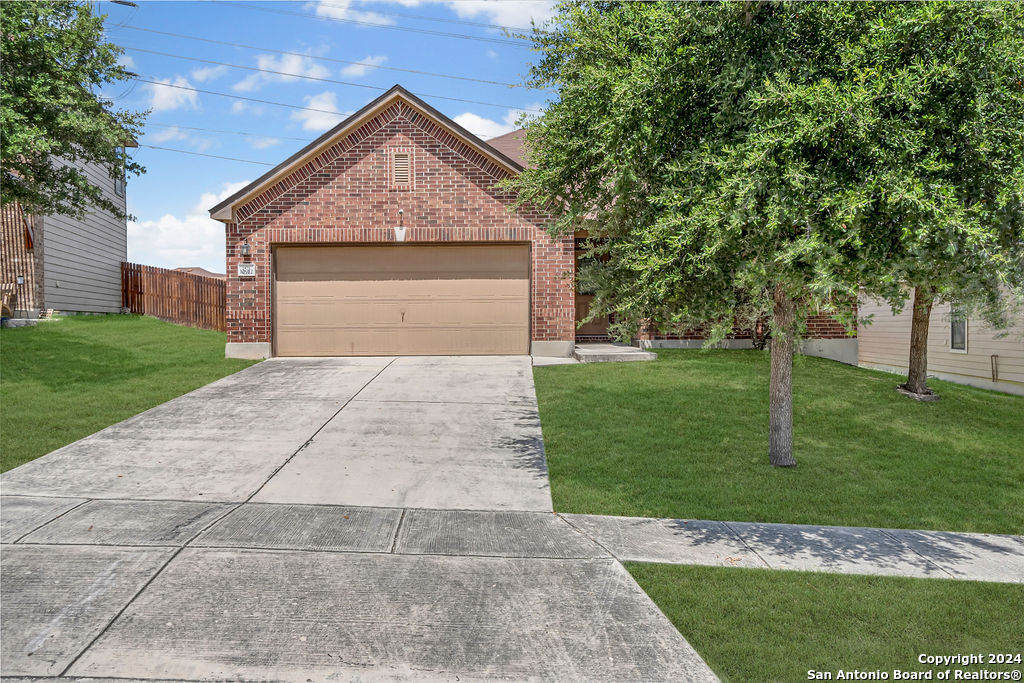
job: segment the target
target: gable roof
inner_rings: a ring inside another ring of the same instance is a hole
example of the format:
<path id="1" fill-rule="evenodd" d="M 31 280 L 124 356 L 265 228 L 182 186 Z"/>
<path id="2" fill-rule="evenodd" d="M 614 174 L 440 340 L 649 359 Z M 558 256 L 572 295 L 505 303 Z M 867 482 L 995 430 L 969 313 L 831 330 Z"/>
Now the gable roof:
<path id="1" fill-rule="evenodd" d="M 233 221 L 235 207 L 246 203 L 308 162 L 324 150 L 342 139 L 376 114 L 400 100 L 455 135 L 472 148 L 515 175 L 525 169 L 518 160 L 482 140 L 401 86 L 396 84 L 377 98 L 313 141 L 257 179 L 225 199 L 210 209 L 211 218 L 225 222 Z"/>
<path id="2" fill-rule="evenodd" d="M 495 149 L 499 151 L 515 161 L 524 168 L 528 166 L 525 149 L 526 139 L 526 133 L 525 129 L 519 129 L 488 140 L 487 142 Z"/>

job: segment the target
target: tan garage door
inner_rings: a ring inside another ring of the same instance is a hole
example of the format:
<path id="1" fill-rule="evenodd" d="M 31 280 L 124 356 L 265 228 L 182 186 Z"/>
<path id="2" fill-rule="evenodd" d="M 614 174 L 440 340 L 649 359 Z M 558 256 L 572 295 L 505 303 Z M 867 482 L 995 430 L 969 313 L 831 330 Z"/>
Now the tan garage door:
<path id="1" fill-rule="evenodd" d="M 400 246 L 283 247 L 275 249 L 275 353 L 280 356 L 525 354 L 529 352 L 529 250 L 527 245 L 449 246 Z"/>

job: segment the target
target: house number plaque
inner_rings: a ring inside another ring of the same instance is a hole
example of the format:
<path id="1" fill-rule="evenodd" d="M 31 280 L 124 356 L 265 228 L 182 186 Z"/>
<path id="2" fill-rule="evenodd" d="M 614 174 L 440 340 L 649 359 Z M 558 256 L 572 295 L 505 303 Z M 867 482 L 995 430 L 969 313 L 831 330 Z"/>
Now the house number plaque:
<path id="1" fill-rule="evenodd" d="M 242 262 L 238 264 L 238 277 L 243 278 L 252 277 L 256 277 L 256 264 L 252 262 Z"/>

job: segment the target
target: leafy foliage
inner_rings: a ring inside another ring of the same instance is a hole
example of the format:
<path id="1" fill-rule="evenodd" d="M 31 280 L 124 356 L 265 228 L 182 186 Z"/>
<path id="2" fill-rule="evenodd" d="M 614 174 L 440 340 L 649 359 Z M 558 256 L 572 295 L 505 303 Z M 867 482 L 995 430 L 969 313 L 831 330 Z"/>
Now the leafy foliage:
<path id="1" fill-rule="evenodd" d="M 626 335 L 648 318 L 661 325 L 692 325 L 718 320 L 718 335 L 728 332 L 736 315 L 749 319 L 769 310 L 770 294 L 779 287 L 802 306 L 798 319 L 810 309 L 852 299 L 862 286 L 900 306 L 906 297 L 903 284 L 927 281 L 959 298 L 998 300 L 1000 287 L 1024 282 L 1024 95 L 1024 6 L 1008 3 L 565 3 L 552 24 L 532 35 L 541 58 L 531 71 L 530 85 L 559 88 L 561 98 L 527 129 L 531 167 L 516 180 L 521 202 L 539 203 L 552 211 L 554 232 L 587 229 L 600 265 L 587 274 L 597 291 L 592 314 L 615 313 Z"/>
<path id="2" fill-rule="evenodd" d="M 98 92 L 102 88 L 131 77 L 117 61 L 122 49 L 102 40 L 103 17 L 93 15 L 89 4 L 63 0 L 56 2 L 29 1 L 3 3 L 0 13 L 2 32 L 0 75 L 0 125 L 2 129 L 2 203 L 19 202 L 29 213 L 82 215 L 93 206 L 121 216 L 123 212 L 103 194 L 76 165 L 92 163 L 108 170 L 112 179 L 120 179 L 123 173 L 139 174 L 145 170 L 125 156 L 124 148 L 139 132 L 143 114 L 114 109 Z"/>

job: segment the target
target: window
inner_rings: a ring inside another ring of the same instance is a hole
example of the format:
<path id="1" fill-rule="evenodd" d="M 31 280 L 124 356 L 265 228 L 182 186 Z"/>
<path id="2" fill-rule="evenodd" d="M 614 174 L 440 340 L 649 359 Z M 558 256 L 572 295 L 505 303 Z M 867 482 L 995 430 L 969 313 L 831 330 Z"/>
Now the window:
<path id="1" fill-rule="evenodd" d="M 126 185 L 125 171 L 123 159 L 125 154 L 125 148 L 121 147 L 121 156 L 122 160 L 120 164 L 120 172 L 114 183 L 114 192 L 119 197 L 125 197 Z"/>
<path id="2" fill-rule="evenodd" d="M 957 353 L 967 353 L 967 316 L 963 310 L 953 307 L 950 314 L 950 351 Z"/>

